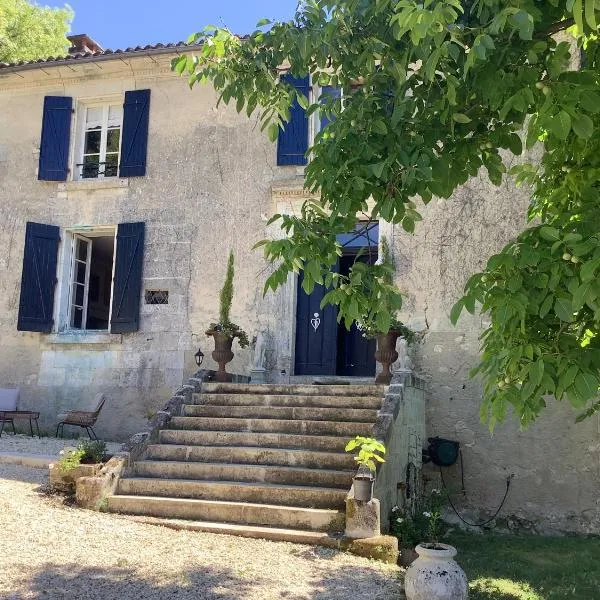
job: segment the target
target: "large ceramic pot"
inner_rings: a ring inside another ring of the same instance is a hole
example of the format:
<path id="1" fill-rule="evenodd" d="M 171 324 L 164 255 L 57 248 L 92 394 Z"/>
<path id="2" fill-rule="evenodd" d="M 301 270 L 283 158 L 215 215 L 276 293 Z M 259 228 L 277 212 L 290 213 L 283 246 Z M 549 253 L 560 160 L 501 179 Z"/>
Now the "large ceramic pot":
<path id="1" fill-rule="evenodd" d="M 375 353 L 375 359 L 382 364 L 383 370 L 376 376 L 375 383 L 380 384 L 389 384 L 392 378 L 392 374 L 390 370 L 391 365 L 398 359 L 398 353 L 396 350 L 396 345 L 400 332 L 396 330 L 391 330 L 386 334 L 377 335 L 377 349 Z"/>
<path id="2" fill-rule="evenodd" d="M 468 600 L 468 583 L 465 573 L 453 559 L 457 552 L 455 548 L 446 544 L 438 544 L 432 546 L 421 544 L 415 548 L 418 557 L 407 570 L 405 577 L 405 592 L 407 600 Z"/>
<path id="3" fill-rule="evenodd" d="M 232 350 L 233 337 L 227 334 L 217 330 L 207 330 L 206 335 L 213 337 L 215 342 L 215 349 L 212 353 L 212 358 L 218 363 L 219 368 L 215 375 L 215 380 L 219 382 L 226 382 L 231 381 L 232 378 L 230 374 L 226 372 L 226 364 L 232 361 L 234 357 Z"/>

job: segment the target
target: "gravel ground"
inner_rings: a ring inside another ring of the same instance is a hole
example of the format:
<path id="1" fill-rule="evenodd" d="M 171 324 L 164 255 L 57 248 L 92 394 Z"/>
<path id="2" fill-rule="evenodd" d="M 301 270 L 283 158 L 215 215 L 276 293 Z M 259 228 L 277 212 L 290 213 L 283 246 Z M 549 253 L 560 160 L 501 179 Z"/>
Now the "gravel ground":
<path id="1" fill-rule="evenodd" d="M 206 600 L 399 600 L 401 572 L 398 568 L 332 550 L 292 544 L 196 532 L 181 532 L 146 524 L 137 523 L 120 516 L 93 512 L 65 506 L 60 497 L 44 495 L 42 485 L 47 482 L 45 471 L 0 464 L 0 600 L 48 599 L 89 600 L 161 599 L 166 598 Z"/>
<path id="2" fill-rule="evenodd" d="M 50 456 L 58 456 L 60 451 L 65 447 L 77 445 L 78 440 L 74 439 L 59 439 L 51 437 L 45 437 L 39 438 L 21 434 L 14 435 L 11 433 L 7 433 L 6 428 L 0 439 L 0 453 L 5 452 Z M 107 443 L 107 450 L 110 455 L 120 451 L 121 443 Z"/>

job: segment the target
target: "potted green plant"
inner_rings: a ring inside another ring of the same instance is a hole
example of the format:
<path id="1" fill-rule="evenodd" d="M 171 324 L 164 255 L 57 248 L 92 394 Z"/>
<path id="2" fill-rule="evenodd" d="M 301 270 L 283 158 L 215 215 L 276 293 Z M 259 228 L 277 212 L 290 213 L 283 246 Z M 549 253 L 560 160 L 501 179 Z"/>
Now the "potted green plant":
<path id="1" fill-rule="evenodd" d="M 80 439 L 76 447 L 64 448 L 60 453 L 61 457 L 57 464 L 50 464 L 50 483 L 54 488 L 68 492 L 74 492 L 76 481 L 81 477 L 96 475 L 102 467 L 104 463 L 109 457 L 106 452 L 106 443 L 101 440 L 94 440 Z"/>
<path id="2" fill-rule="evenodd" d="M 409 567 L 405 576 L 405 593 L 408 600 L 468 600 L 468 583 L 464 570 L 453 560 L 457 552 L 454 547 L 440 542 L 443 522 L 440 514 L 447 496 L 439 490 L 433 488 L 424 501 L 420 502 L 412 513 L 395 507 L 392 511 L 391 532 L 398 536 L 401 549 L 401 561 Z M 403 553 L 409 560 L 403 560 Z M 415 543 L 414 551 L 410 551 Z"/>
<path id="3" fill-rule="evenodd" d="M 359 501 L 368 502 L 372 499 L 373 486 L 377 464 L 385 462 L 383 456 L 386 450 L 384 444 L 373 438 L 369 438 L 361 436 L 357 436 L 348 442 L 345 448 L 345 452 L 351 452 L 355 453 L 354 459 L 359 467 L 357 474 L 353 480 L 353 484 L 354 498 Z"/>
<path id="4" fill-rule="evenodd" d="M 405 338 L 409 344 L 414 340 L 415 333 L 399 320 L 395 312 L 389 306 L 390 320 L 390 328 L 386 331 L 381 331 L 375 323 L 359 323 L 360 328 L 366 338 L 376 339 L 377 345 L 375 356 L 376 361 L 382 365 L 382 369 L 376 377 L 375 383 L 388 385 L 393 377 L 390 369 L 391 365 L 398 359 L 398 353 L 396 349 L 397 341 L 399 337 Z M 381 237 L 381 265 L 387 267 L 384 271 L 383 283 L 393 286 L 393 274 L 395 270 L 395 266 L 386 237 Z"/>
<path id="5" fill-rule="evenodd" d="M 213 337 L 215 344 L 215 349 L 212 353 L 212 357 L 219 366 L 215 376 L 215 380 L 221 382 L 231 381 L 231 375 L 226 372 L 226 364 L 232 361 L 234 357 L 232 350 L 233 341 L 236 337 L 241 348 L 246 348 L 249 344 L 248 335 L 238 326 L 230 321 L 230 313 L 233 295 L 234 263 L 234 257 L 233 252 L 230 252 L 225 280 L 222 288 L 220 292 L 220 302 L 219 321 L 216 323 L 211 323 L 209 328 L 206 332 L 207 336 Z"/>

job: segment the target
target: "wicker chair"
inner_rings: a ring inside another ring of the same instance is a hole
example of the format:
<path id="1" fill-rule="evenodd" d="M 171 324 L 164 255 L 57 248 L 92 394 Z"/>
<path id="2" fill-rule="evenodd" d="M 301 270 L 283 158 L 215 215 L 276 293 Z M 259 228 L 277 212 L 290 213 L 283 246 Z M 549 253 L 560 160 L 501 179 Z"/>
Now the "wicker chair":
<path id="1" fill-rule="evenodd" d="M 96 407 L 94 411 L 82 411 L 74 410 L 58 416 L 59 420 L 56 431 L 56 437 L 58 438 L 60 429 L 60 437 L 63 438 L 64 425 L 78 426 L 85 429 L 90 439 L 98 439 L 93 429 L 102 408 L 106 399 L 104 394 L 96 394 Z"/>

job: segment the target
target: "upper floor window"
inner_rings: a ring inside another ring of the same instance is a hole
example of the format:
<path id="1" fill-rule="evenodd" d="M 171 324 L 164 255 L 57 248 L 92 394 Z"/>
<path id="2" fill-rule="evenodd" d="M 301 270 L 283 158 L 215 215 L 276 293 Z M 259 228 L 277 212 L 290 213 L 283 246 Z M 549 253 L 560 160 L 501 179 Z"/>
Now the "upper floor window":
<path id="1" fill-rule="evenodd" d="M 120 104 L 84 105 L 81 110 L 84 124 L 79 154 L 80 158 L 77 163 L 76 178 L 82 179 L 116 177 L 119 171 L 123 109 Z"/>
<path id="2" fill-rule="evenodd" d="M 150 89 L 126 91 L 124 97 L 120 96 L 104 99 L 74 101 L 70 96 L 48 96 L 44 98 L 41 134 L 38 179 L 48 181 L 65 181 L 69 179 L 98 179 L 112 177 L 129 177 L 144 176 L 146 173 L 150 102 Z M 72 131 L 72 115 L 76 111 L 75 127 Z"/>

